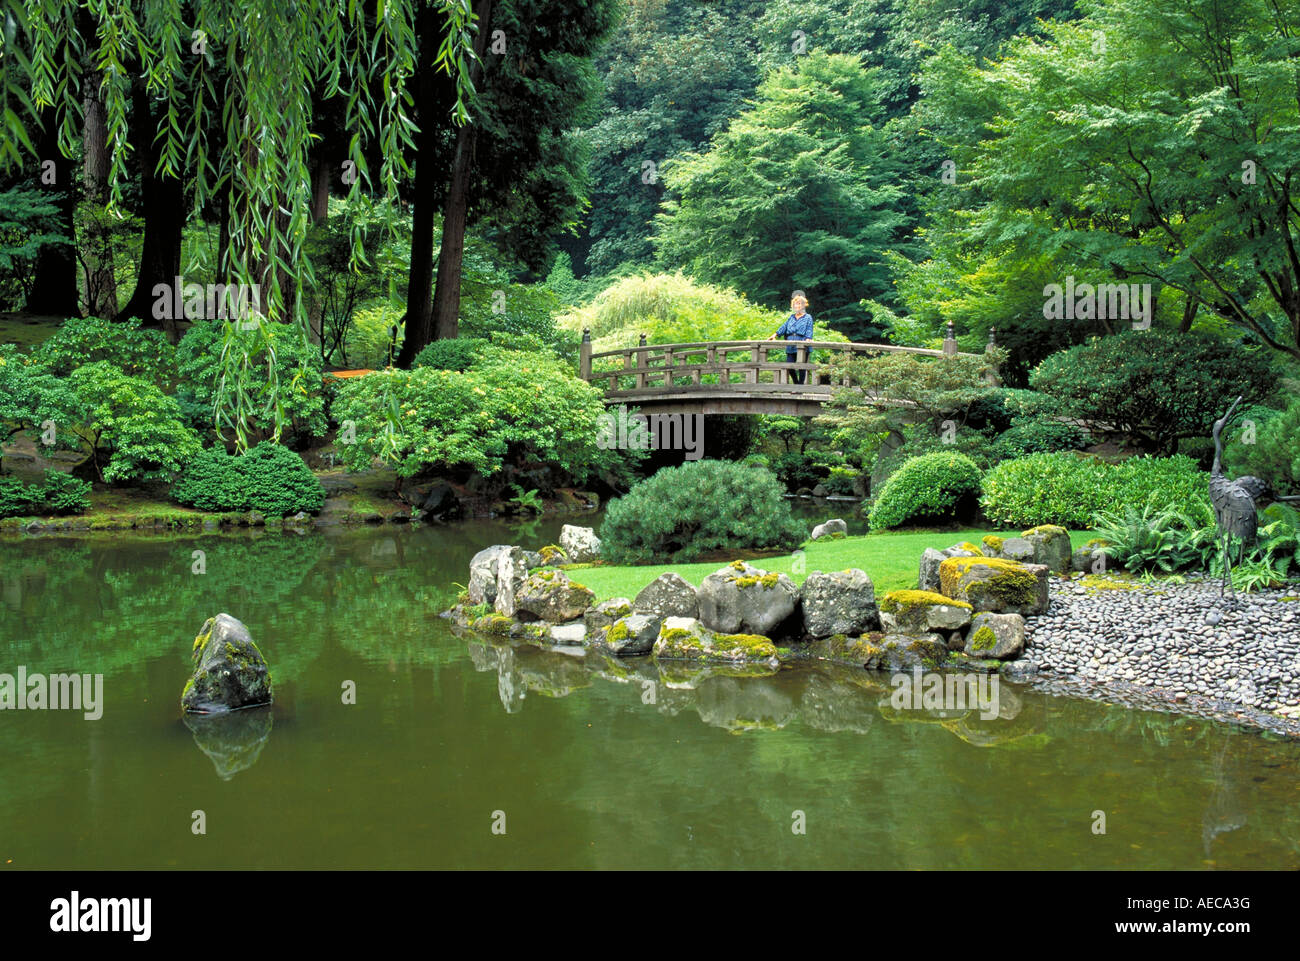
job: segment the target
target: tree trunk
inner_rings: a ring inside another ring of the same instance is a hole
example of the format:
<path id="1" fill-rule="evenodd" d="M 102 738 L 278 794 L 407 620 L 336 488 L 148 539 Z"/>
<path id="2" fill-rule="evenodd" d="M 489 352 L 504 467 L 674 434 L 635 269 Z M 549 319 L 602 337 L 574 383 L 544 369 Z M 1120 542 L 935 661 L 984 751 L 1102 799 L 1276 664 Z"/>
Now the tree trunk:
<path id="1" fill-rule="evenodd" d="M 59 212 L 59 229 L 70 241 L 66 244 L 49 244 L 42 247 L 37 257 L 33 286 L 24 308 L 29 312 L 70 318 L 80 316 L 75 242 L 75 219 L 76 195 L 74 190 L 75 164 L 58 150 L 58 122 L 55 108 L 47 107 L 40 112 L 40 127 L 35 145 L 39 154 L 41 166 L 36 183 L 42 191 L 59 195 L 56 205 Z M 46 172 L 45 161 L 52 161 L 52 183 Z"/>
<path id="2" fill-rule="evenodd" d="M 311 221 L 314 224 L 326 221 L 328 217 L 328 202 L 330 197 L 331 179 L 331 169 L 323 146 L 318 146 L 311 156 L 312 196 Z"/>
<path id="3" fill-rule="evenodd" d="M 429 61 L 420 71 L 421 128 L 416 143 L 418 154 L 415 176 L 412 247 L 404 341 L 396 366 L 409 369 L 417 353 L 432 340 L 457 337 L 464 236 L 468 206 L 468 195 L 476 129 L 471 121 L 459 128 L 451 178 L 445 207 L 435 294 L 433 290 L 432 239 L 435 188 L 426 165 L 421 166 L 418 156 L 432 157 L 437 141 L 434 125 L 436 91 L 432 59 L 440 38 L 437 18 L 426 9 L 421 31 L 422 57 Z M 471 67 L 471 79 L 475 90 L 481 90 L 481 61 L 490 33 L 491 0 L 479 0 L 475 9 L 478 31 L 473 45 L 478 58 Z"/>
<path id="4" fill-rule="evenodd" d="M 150 98 L 140 84 L 133 92 L 132 141 L 140 152 L 142 160 L 142 212 L 145 225 L 141 256 L 135 288 L 130 299 L 121 312 L 122 317 L 140 317 L 145 327 L 162 327 L 173 342 L 177 339 L 179 317 L 154 318 L 155 286 L 162 284 L 170 291 L 180 273 L 181 241 L 185 218 L 183 181 L 155 173 L 160 154 L 160 146 L 154 142 L 156 124 L 150 113 Z"/>
<path id="5" fill-rule="evenodd" d="M 83 173 L 86 201 L 96 209 L 97 216 L 107 202 L 107 183 L 110 169 L 105 106 L 98 93 L 97 72 L 92 69 L 89 83 L 85 84 L 83 137 L 84 153 Z M 117 314 L 117 295 L 112 238 L 110 232 L 95 226 L 97 217 L 88 232 L 82 254 L 85 292 L 89 315 L 111 319 Z"/>

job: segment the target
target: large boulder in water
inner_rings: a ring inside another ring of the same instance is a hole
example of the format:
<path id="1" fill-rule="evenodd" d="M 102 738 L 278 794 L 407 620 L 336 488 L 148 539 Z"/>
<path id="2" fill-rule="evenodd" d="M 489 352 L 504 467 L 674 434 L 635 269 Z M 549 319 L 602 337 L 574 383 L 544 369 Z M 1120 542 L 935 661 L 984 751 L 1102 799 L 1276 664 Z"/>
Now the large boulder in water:
<path id="1" fill-rule="evenodd" d="M 220 613 L 205 622 L 194 642 L 192 656 L 196 665 L 194 675 L 183 691 L 181 704 L 184 711 L 198 713 L 217 713 L 272 703 L 271 679 L 265 660 L 242 622 L 226 613 Z"/>
<path id="2" fill-rule="evenodd" d="M 800 600 L 799 590 L 786 574 L 765 572 L 739 560 L 704 578 L 698 591 L 699 621 L 709 630 L 727 634 L 744 633 L 771 636 L 794 612 Z"/>

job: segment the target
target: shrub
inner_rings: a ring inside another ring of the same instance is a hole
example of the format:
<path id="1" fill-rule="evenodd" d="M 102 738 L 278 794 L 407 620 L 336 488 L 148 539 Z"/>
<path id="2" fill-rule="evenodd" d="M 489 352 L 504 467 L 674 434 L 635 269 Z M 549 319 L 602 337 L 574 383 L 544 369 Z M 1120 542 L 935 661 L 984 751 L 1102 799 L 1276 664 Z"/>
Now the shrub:
<path id="1" fill-rule="evenodd" d="M 255 510 L 268 516 L 283 517 L 303 511 L 313 513 L 320 510 L 325 500 L 325 491 L 300 456 L 280 445 L 266 440 L 240 455 L 230 455 L 221 447 L 206 449 L 193 458 L 172 490 L 172 497 L 180 503 L 209 511 L 238 511 Z"/>
<path id="2" fill-rule="evenodd" d="M 913 458 L 904 463 L 887 481 L 872 507 L 869 518 L 871 530 L 898 527 L 907 522 L 920 523 L 968 518 L 974 511 L 980 492 L 981 470 L 971 459 L 957 452 L 941 451 Z"/>
<path id="3" fill-rule="evenodd" d="M 610 502 L 600 533 L 604 554 L 615 563 L 656 562 L 671 563 L 690 561 L 712 551 L 760 548 L 792 549 L 808 536 L 805 527 L 794 519 L 777 478 L 765 469 L 716 460 L 701 460 L 666 469 L 633 486 L 626 495 Z"/>
<path id="4" fill-rule="evenodd" d="M 82 514 L 89 508 L 92 485 L 88 482 L 61 471 L 46 470 L 43 491 L 46 513 L 58 515 Z"/>
<path id="5" fill-rule="evenodd" d="M 558 327 L 576 335 L 589 328 L 596 352 L 637 345 L 641 333 L 653 344 L 724 340 L 765 339 L 778 328 L 785 315 L 756 305 L 734 291 L 698 282 L 680 273 L 628 276 L 615 279 L 587 305 L 570 310 L 556 320 Z M 816 341 L 848 339 L 818 322 L 815 326 Z"/>
<path id="6" fill-rule="evenodd" d="M 27 516 L 38 514 L 43 500 L 39 488 L 24 484 L 18 477 L 8 476 L 0 476 L 0 517 Z"/>
<path id="7" fill-rule="evenodd" d="M 1266 481 L 1279 493 L 1300 493 L 1300 398 L 1295 398 L 1284 411 L 1272 413 L 1257 423 L 1254 444 L 1243 443 L 1234 429 L 1232 441 L 1225 437 L 1224 463 L 1226 472 L 1233 476 L 1252 474 Z M 1244 419 L 1253 419 L 1251 411 L 1247 411 L 1243 420 L 1234 420 L 1234 427 L 1240 427 Z"/>
<path id="8" fill-rule="evenodd" d="M 274 439 L 277 422 L 287 424 L 295 434 L 321 437 L 327 432 L 322 387 L 323 368 L 317 349 L 305 342 L 296 326 L 267 323 L 245 331 L 240 324 L 200 320 L 184 335 L 176 351 L 181 382 L 177 397 L 188 410 L 205 412 L 201 423 L 212 427 L 218 390 L 231 397 L 246 416 L 246 427 L 256 435 L 253 439 Z M 247 366 L 237 365 L 236 375 L 221 385 L 224 349 L 247 357 Z"/>
<path id="9" fill-rule="evenodd" d="M 338 423 L 353 422 L 357 442 L 339 445 L 344 462 L 352 471 L 367 470 L 376 457 L 395 470 L 400 477 L 410 477 L 427 470 L 461 470 L 491 476 L 506 467 L 545 466 L 557 468 L 579 482 L 604 469 L 625 470 L 639 458 L 636 451 L 604 450 L 598 446 L 600 418 L 605 409 L 600 391 L 576 377 L 572 370 L 547 353 L 528 353 L 487 346 L 473 367 L 461 373 L 424 366 L 410 371 L 388 370 L 352 379 L 340 387 L 332 411 Z"/>
<path id="10" fill-rule="evenodd" d="M 1011 427 L 997 437 L 993 450 L 999 459 L 1007 459 L 1025 456 L 1029 454 L 1079 450 L 1089 442 L 1086 434 L 1075 425 L 1049 419 L 1028 419 L 1016 418 Z"/>
<path id="11" fill-rule="evenodd" d="M 65 319 L 56 333 L 33 350 L 31 354 L 33 362 L 52 375 L 63 377 L 82 367 L 99 362 L 108 362 L 128 376 L 140 378 L 157 386 L 167 386 L 176 378 L 176 351 L 163 334 L 154 330 L 142 330 L 138 317 L 122 321 L 110 321 L 95 317 Z"/>
<path id="12" fill-rule="evenodd" d="M 480 338 L 455 338 L 434 341 L 421 350 L 414 359 L 413 366 L 463 372 L 469 369 L 481 355 L 489 342 Z"/>
<path id="13" fill-rule="evenodd" d="M 76 369 L 67 380 L 70 407 L 59 418 L 59 428 L 69 427 L 89 454 L 90 464 L 101 481 L 110 482 L 158 479 L 170 479 L 201 446 L 196 434 L 184 424 L 177 401 L 147 381 L 129 376 L 106 361 Z"/>
<path id="14" fill-rule="evenodd" d="M 47 470 L 42 484 L 27 485 L 17 478 L 10 476 L 0 476 L 0 517 L 81 514 L 88 508 L 91 484 L 60 471 Z"/>
<path id="15" fill-rule="evenodd" d="M 1092 340 L 1049 356 L 1031 373 L 1030 386 L 1053 395 L 1090 428 L 1116 427 L 1135 443 L 1165 454 L 1175 452 L 1179 438 L 1208 436 L 1214 420 L 1223 413 L 1223 398 L 1243 395 L 1249 403 L 1259 401 L 1271 393 L 1276 380 L 1267 356 L 1216 336 L 1151 329 L 1131 330 Z"/>
<path id="16" fill-rule="evenodd" d="M 1051 523 L 1075 529 L 1090 528 L 1095 513 L 1125 504 L 1150 505 L 1157 511 L 1174 506 L 1188 512 L 1203 509 L 1208 500 L 1208 478 L 1191 459 L 1180 455 L 1168 458 L 1138 457 L 1116 465 L 1070 453 L 1043 453 L 1002 462 L 984 475 L 981 508 L 992 523 L 1014 527 L 1026 527 Z"/>

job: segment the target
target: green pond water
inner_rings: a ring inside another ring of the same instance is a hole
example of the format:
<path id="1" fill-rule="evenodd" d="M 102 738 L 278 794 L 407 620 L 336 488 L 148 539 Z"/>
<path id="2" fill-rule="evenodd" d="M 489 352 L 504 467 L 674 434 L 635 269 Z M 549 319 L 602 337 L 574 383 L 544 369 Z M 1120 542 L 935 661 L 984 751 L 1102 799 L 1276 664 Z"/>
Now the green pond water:
<path id="1" fill-rule="evenodd" d="M 557 538 L 560 519 L 523 527 L 479 520 L 449 527 L 173 538 L 24 539 L 0 541 L 0 673 L 103 673 L 103 716 L 95 721 L 71 711 L 0 711 L 0 870 L 108 868 L 1294 868 L 1300 865 L 1300 744 L 1214 723 L 1048 696 L 1003 683 L 999 719 L 892 710 L 887 677 L 850 669 L 799 665 L 766 678 L 658 670 L 648 658 L 616 662 L 457 635 L 437 614 L 450 603 L 475 551 L 500 541 L 537 547 Z M 204 619 L 221 610 L 243 619 L 269 660 L 277 687 L 274 707 L 188 725 L 177 707 L 193 638 Z M 205 551 L 206 573 L 193 574 L 195 549 Z M 1104 811 L 1106 834 L 1094 834 L 1095 811 Z M 356 704 L 342 703 L 346 682 L 355 684 Z M 201 810 L 207 834 L 191 830 Z"/>

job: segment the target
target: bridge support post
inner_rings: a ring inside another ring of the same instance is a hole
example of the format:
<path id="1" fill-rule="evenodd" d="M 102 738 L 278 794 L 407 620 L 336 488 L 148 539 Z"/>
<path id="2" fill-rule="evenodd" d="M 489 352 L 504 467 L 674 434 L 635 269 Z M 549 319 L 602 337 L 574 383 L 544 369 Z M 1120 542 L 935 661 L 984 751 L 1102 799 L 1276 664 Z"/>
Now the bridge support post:
<path id="1" fill-rule="evenodd" d="M 584 329 L 580 345 L 579 356 L 580 377 L 585 381 L 591 381 L 592 365 L 592 344 L 589 329 Z"/>
<path id="2" fill-rule="evenodd" d="M 942 352 L 945 357 L 955 357 L 958 352 L 958 345 L 955 338 L 953 321 L 947 322 L 942 348 Z"/>

